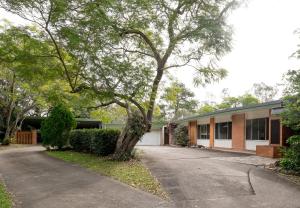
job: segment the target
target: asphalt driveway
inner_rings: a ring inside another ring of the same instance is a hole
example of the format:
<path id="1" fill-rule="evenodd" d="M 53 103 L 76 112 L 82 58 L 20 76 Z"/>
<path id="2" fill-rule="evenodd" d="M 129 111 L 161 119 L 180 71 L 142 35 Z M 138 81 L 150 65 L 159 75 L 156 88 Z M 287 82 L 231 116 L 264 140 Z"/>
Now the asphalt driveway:
<path id="1" fill-rule="evenodd" d="M 43 153 L 44 148 L 38 147 L 25 148 L 6 150 L 0 151 L 0 176 L 7 186 L 9 192 L 13 194 L 16 203 L 16 207 L 31 208 L 120 208 L 132 208 L 136 207 L 141 208 L 153 207 L 157 208 L 164 207 L 173 207 L 166 201 L 147 193 L 136 189 L 109 178 L 87 170 L 76 165 L 73 165 L 57 159 L 50 157 Z"/>
<path id="2" fill-rule="evenodd" d="M 144 161 L 154 175 L 159 179 L 166 191 L 170 193 L 171 198 L 175 203 L 176 207 L 180 207 L 184 208 L 189 207 L 218 208 L 251 208 L 255 207 L 260 208 L 300 208 L 300 186 L 294 184 L 259 166 L 271 160 L 249 155 L 194 149 L 167 147 L 138 147 L 144 151 Z"/>

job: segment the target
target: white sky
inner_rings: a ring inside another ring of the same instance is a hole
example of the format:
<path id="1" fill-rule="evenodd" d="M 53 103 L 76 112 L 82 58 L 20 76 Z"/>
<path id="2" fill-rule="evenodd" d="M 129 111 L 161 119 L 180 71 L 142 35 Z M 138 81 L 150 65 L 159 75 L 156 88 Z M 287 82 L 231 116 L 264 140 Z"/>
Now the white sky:
<path id="1" fill-rule="evenodd" d="M 300 61 L 288 57 L 295 52 L 300 41 L 299 35 L 294 34 L 294 31 L 300 27 L 300 0 L 248 0 L 247 5 L 235 10 L 229 19 L 229 23 L 233 25 L 234 31 L 232 52 L 226 55 L 220 62 L 219 66 L 227 69 L 229 73 L 225 79 L 218 83 L 210 85 L 205 88 L 200 87 L 196 88 L 193 85 L 193 74 L 192 70 L 177 70 L 176 77 L 183 82 L 196 93 L 197 98 L 201 101 L 207 100 L 214 101 L 220 101 L 222 88 L 229 88 L 230 95 L 237 96 L 251 89 L 253 83 L 264 82 L 269 85 L 273 85 L 282 82 L 282 76 L 289 69 L 295 69 L 300 68 Z M 5 18 L 17 24 L 24 24 L 25 21 L 0 9 L 0 19 Z"/>
<path id="2" fill-rule="evenodd" d="M 231 95 L 236 96 L 241 95 L 252 88 L 253 83 L 264 82 L 269 85 L 273 85 L 282 82 L 282 76 L 289 69 L 295 69 L 300 68 L 300 61 L 290 58 L 291 54 L 295 52 L 300 41 L 299 35 L 294 34 L 295 29 L 300 28 L 300 0 L 248 0 L 247 5 L 235 10 L 229 19 L 229 23 L 233 25 L 234 29 L 233 43 L 233 47 L 232 51 L 224 57 L 218 65 L 225 68 L 230 72 L 227 77 L 220 82 L 208 86 L 204 89 L 199 87 L 194 89 L 192 81 L 193 73 L 189 70 L 182 70 L 176 75 L 189 87 L 193 89 L 200 101 L 207 100 L 213 100 L 220 101 L 222 88 L 228 88 Z"/>

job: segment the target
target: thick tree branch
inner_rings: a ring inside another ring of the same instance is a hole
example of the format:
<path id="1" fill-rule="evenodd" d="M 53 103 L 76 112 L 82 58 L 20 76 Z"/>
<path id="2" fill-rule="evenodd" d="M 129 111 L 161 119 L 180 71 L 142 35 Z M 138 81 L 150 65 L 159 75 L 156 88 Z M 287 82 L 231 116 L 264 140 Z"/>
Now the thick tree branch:
<path id="1" fill-rule="evenodd" d="M 150 48 L 153 53 L 154 58 L 159 62 L 161 61 L 161 58 L 159 53 L 157 49 L 154 45 L 152 41 L 142 32 L 136 29 L 130 29 L 126 30 L 126 29 L 121 33 L 124 34 L 136 34 L 140 36 L 147 44 Z"/>

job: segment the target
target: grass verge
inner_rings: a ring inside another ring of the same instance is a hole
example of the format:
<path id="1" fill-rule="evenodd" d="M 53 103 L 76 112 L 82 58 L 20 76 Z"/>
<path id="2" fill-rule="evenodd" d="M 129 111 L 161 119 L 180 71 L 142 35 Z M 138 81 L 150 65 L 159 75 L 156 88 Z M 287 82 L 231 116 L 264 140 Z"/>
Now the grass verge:
<path id="1" fill-rule="evenodd" d="M 7 191 L 6 191 L 4 186 L 1 182 L 0 180 L 0 208 L 11 208 L 12 206 L 12 201 L 10 196 Z"/>
<path id="2" fill-rule="evenodd" d="M 163 198 L 167 198 L 166 192 L 164 192 L 156 178 L 153 177 L 150 172 L 141 162 L 137 160 L 125 161 L 116 161 L 110 160 L 104 157 L 98 157 L 94 155 L 69 151 L 47 151 L 47 154 L 50 156 L 61 159 L 65 161 L 75 163 L 81 166 L 86 168 L 100 173 L 104 175 L 109 176 L 131 186 L 151 193 Z"/>

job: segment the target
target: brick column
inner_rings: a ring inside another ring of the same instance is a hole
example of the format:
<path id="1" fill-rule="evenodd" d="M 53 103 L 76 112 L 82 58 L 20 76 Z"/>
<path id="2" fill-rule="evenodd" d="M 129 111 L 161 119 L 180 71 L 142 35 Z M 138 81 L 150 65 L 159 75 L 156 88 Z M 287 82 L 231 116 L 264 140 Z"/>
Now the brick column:
<path id="1" fill-rule="evenodd" d="M 214 140 L 215 126 L 215 120 L 214 118 L 210 118 L 210 139 L 209 137 L 210 142 L 209 147 L 212 148 L 214 147 Z"/>
<path id="2" fill-rule="evenodd" d="M 190 143 L 190 145 L 197 145 L 197 121 L 190 121 L 189 124 L 188 128 L 188 132 Z"/>
<path id="3" fill-rule="evenodd" d="M 245 114 L 235 114 L 237 115 L 232 115 L 232 147 L 233 149 L 244 150 L 245 148 Z"/>

